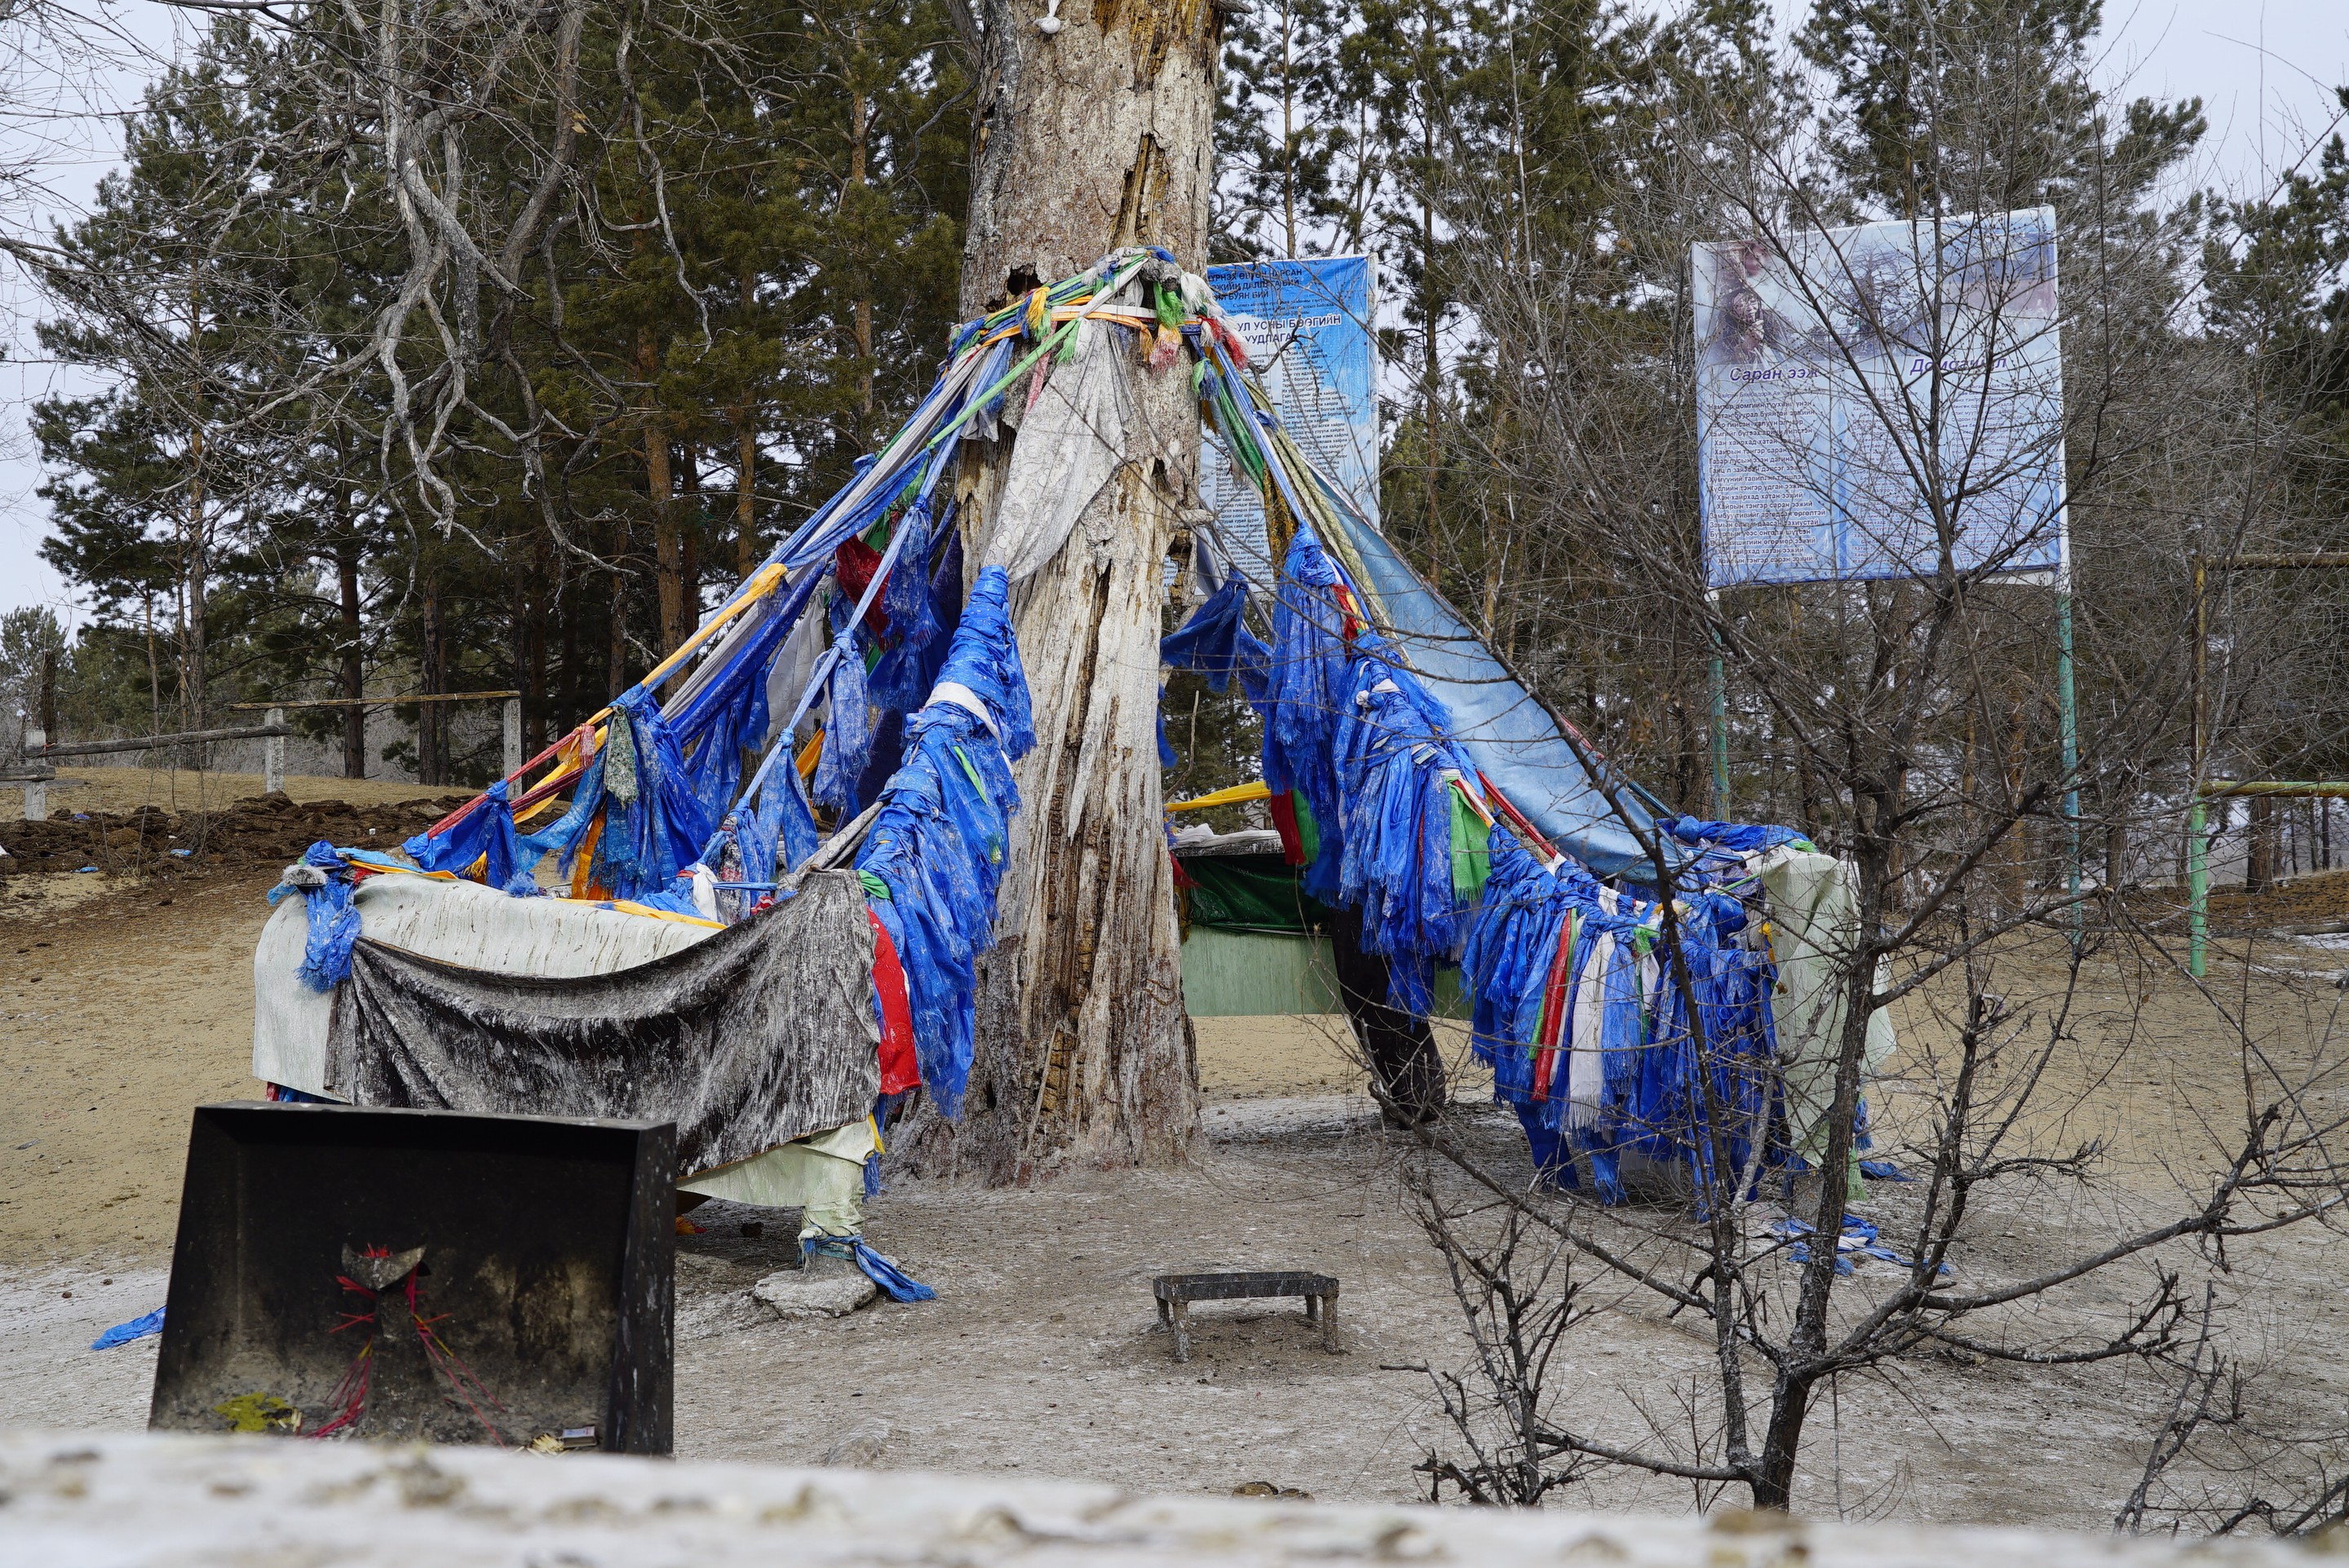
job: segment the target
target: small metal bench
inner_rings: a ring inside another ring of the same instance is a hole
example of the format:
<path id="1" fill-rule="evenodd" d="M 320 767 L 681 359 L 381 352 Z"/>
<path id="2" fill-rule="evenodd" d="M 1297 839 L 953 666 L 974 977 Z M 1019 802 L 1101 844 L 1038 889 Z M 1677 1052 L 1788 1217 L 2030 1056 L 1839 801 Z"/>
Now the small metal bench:
<path id="1" fill-rule="evenodd" d="M 1160 1321 L 1171 1328 L 1176 1363 L 1190 1361 L 1187 1311 L 1190 1304 L 1200 1301 L 1302 1296 L 1307 1322 L 1320 1325 L 1325 1351 L 1340 1354 L 1336 1314 L 1339 1281 L 1331 1276 L 1302 1272 L 1242 1272 L 1161 1275 L 1153 1281 Z"/>

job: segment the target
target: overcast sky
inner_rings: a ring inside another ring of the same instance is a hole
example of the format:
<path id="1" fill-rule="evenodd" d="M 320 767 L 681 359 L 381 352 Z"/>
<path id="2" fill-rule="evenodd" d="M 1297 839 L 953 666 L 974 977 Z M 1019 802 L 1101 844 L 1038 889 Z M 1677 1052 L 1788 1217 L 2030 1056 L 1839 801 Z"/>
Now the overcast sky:
<path id="1" fill-rule="evenodd" d="M 2260 185 L 2308 151 L 2336 116 L 2333 86 L 2349 81 L 2349 8 L 2337 0 L 2108 0 L 2097 73 L 2108 88 L 2126 97 L 2203 98 L 2212 129 L 2195 175 L 2198 183 L 2236 188 Z M 16 101 L 54 104 L 56 110 L 0 138 L 0 156 L 31 157 L 40 164 L 42 193 L 31 202 L 0 210 L 0 222 L 49 227 L 85 202 L 116 159 L 120 130 L 109 115 L 135 102 L 147 73 L 137 66 L 71 61 L 71 52 L 51 46 L 0 61 L 0 83 L 16 88 Z M 83 614 L 37 553 L 47 522 L 46 504 L 34 493 L 42 478 L 24 425 L 29 401 L 71 387 L 41 356 L 31 330 L 37 306 L 20 277 L 0 276 L 0 610 L 47 603 L 72 622 Z M 167 53 L 187 25 L 187 14 L 145 0 L 96 11 L 114 31 L 108 51 L 119 62 L 131 54 L 125 39 Z M 1778 0 L 1782 15 L 1798 20 L 1806 0 Z"/>

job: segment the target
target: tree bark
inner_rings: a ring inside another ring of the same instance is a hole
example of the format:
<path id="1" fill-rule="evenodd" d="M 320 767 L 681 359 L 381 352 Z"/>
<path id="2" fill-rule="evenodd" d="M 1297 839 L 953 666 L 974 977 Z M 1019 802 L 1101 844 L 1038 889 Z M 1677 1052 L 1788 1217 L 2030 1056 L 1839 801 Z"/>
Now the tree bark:
<path id="1" fill-rule="evenodd" d="M 758 448 L 757 432 L 746 408 L 737 418 L 738 458 L 736 511 L 737 576 L 747 578 L 757 567 L 761 557 L 757 527 L 755 480 Z"/>
<path id="2" fill-rule="evenodd" d="M 1185 501 L 1194 500 L 1199 423 L 1184 366 L 1155 374 L 1133 366 L 1136 418 L 1123 436 L 1127 461 L 1079 520 L 1067 549 L 1014 593 L 1015 623 L 1034 701 L 1037 748 L 1015 769 L 1021 798 L 999 903 L 996 950 L 979 965 L 975 1064 L 960 1124 L 926 1114 L 899 1143 L 917 1168 L 1008 1183 L 1066 1161 L 1109 1165 L 1179 1160 L 1197 1128 L 1195 1050 L 1184 1004 L 1155 740 L 1164 565 Z M 1160 245 L 1194 271 L 1203 265 L 1219 19 L 1205 0 L 1103 0 L 1063 10 L 1057 36 L 1039 32 L 1034 0 L 991 0 L 987 17 L 961 302 L 966 316 L 1086 267 L 1117 246 Z M 966 560 L 980 562 L 1010 439 L 977 459 L 964 475 Z"/>
<path id="3" fill-rule="evenodd" d="M 680 624 L 677 640 L 669 645 L 673 648 L 698 626 L 701 615 L 700 589 L 701 569 L 699 548 L 702 517 L 698 446 L 688 441 L 679 448 L 681 461 L 677 476 L 677 491 L 670 509 L 672 528 L 678 536 Z"/>
<path id="4" fill-rule="evenodd" d="M 343 715 L 344 776 L 353 780 L 366 778 L 366 709 L 356 705 L 364 696 L 364 666 L 361 644 L 360 541 L 347 528 L 337 539 L 336 549 L 339 598 L 340 669 L 341 696 L 354 703 Z"/>
<path id="5" fill-rule="evenodd" d="M 639 335 L 637 374 L 647 384 L 649 403 L 642 432 L 648 503 L 653 523 L 657 589 L 662 654 L 674 650 L 691 628 L 686 621 L 682 542 L 676 516 L 674 477 L 670 452 L 671 421 L 658 405 L 659 353 L 648 329 Z"/>
<path id="6" fill-rule="evenodd" d="M 2279 878 L 2280 836 L 2275 798 L 2252 795 L 2248 803 L 2247 858 L 2244 891 L 2249 894 L 2269 891 Z"/>
<path id="7" fill-rule="evenodd" d="M 437 575 L 428 573 L 422 582 L 421 687 L 426 695 L 444 691 L 446 643 L 442 599 Z M 418 705 L 419 782 L 434 786 L 447 782 L 446 704 L 429 702 Z"/>

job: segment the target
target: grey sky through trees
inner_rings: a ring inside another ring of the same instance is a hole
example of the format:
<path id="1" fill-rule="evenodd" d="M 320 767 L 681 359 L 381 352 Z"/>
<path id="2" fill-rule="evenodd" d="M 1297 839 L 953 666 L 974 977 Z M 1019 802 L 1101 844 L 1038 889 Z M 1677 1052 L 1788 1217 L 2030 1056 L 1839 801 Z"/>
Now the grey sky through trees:
<path id="1" fill-rule="evenodd" d="M 2194 181 L 2251 193 L 2319 140 L 2336 112 L 2333 86 L 2349 82 L 2349 13 L 2333 0 L 2106 0 L 2100 79 L 2127 96 L 2202 97 L 2212 129 L 2191 170 Z M 201 15 L 145 0 L 117 4 L 83 0 L 77 9 L 97 21 L 86 40 L 88 58 L 62 61 L 50 50 L 0 52 L 0 91 L 5 92 L 7 118 L 0 123 L 0 163 L 30 165 L 34 184 L 0 197 L 0 223 L 43 232 L 75 215 L 118 158 L 120 132 L 112 114 L 136 104 L 140 90 L 181 37 L 201 24 Z M 0 280 L 0 610 L 47 603 L 73 624 L 81 618 L 62 582 L 38 556 L 49 517 L 36 490 L 42 480 L 25 421 L 33 400 L 69 387 L 32 339 L 38 301 L 25 279 L 11 271 Z M 1805 0 L 1776 0 L 1790 26 L 1808 9 Z"/>

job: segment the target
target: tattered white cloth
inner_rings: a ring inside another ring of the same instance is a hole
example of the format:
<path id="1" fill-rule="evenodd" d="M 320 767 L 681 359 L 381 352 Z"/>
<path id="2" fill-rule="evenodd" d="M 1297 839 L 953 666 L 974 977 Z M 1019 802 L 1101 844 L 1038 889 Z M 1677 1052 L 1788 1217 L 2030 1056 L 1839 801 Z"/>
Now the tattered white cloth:
<path id="1" fill-rule="evenodd" d="M 1085 320 L 1077 325 L 1073 360 L 1054 366 L 1048 358 L 1035 373 L 1045 380 L 1022 421 L 1006 474 L 1002 503 L 985 548 L 983 564 L 1001 564 L 1014 584 L 1032 575 L 1059 554 L 1080 516 L 1113 475 L 1122 454 L 1125 429 L 1133 414 L 1131 358 L 1119 349 L 1116 330 L 1102 320 Z"/>

